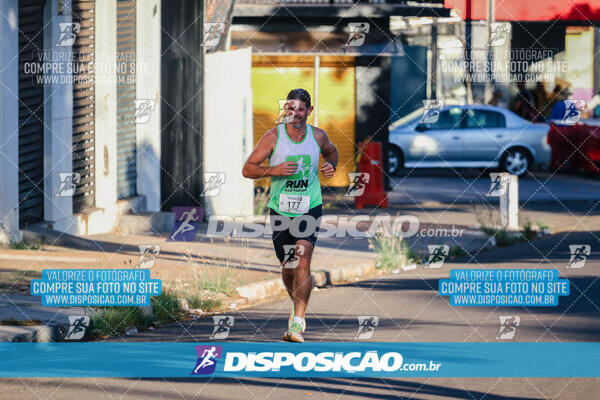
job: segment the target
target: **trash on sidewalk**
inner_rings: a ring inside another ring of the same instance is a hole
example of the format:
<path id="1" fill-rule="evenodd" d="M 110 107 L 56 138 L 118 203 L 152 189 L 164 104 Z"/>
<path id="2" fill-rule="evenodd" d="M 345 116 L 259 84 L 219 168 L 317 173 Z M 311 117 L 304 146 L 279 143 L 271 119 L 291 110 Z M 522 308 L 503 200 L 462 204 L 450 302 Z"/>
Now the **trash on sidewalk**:
<path id="1" fill-rule="evenodd" d="M 130 336 L 138 333 L 138 331 L 136 327 L 134 326 L 127 328 L 125 334 L 126 332 L 126 335 Z"/>
<path id="2" fill-rule="evenodd" d="M 179 304 L 180 308 L 186 311 L 188 311 L 190 310 L 189 305 L 186 299 L 181 299 L 180 297 L 179 302 Z"/>

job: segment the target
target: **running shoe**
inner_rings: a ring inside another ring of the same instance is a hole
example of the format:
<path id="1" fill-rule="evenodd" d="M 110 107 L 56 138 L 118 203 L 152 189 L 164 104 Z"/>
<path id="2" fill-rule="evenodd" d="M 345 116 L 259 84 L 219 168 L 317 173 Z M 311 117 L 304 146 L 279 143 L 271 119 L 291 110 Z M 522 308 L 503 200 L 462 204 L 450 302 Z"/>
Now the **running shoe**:
<path id="1" fill-rule="evenodd" d="M 289 330 L 285 332 L 283 339 L 286 341 L 293 342 L 300 342 L 300 343 L 304 342 L 304 339 L 302 335 L 303 333 L 302 324 L 296 322 L 293 322 Z"/>
<path id="2" fill-rule="evenodd" d="M 292 324 L 293 318 L 295 315 L 295 311 L 293 303 L 292 306 L 288 321 L 288 330 L 290 329 Z M 302 329 L 303 332 L 306 331 L 306 322 L 305 318 L 303 318 Z"/>

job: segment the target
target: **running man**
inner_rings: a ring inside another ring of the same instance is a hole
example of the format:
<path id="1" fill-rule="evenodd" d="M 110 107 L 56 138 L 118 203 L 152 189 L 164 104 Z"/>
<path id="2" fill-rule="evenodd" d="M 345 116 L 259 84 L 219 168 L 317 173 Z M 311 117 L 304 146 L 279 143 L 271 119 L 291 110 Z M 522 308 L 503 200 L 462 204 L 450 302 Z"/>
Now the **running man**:
<path id="1" fill-rule="evenodd" d="M 202 353 L 201 357 L 203 357 L 203 358 L 202 362 L 197 365 L 193 372 L 195 374 L 197 374 L 199 369 L 201 369 L 210 366 L 214 364 L 213 358 L 216 357 L 216 351 L 215 353 L 216 348 L 214 346 L 209 349 L 207 349 Z"/>
<path id="2" fill-rule="evenodd" d="M 303 89 L 293 89 L 288 94 L 285 108 L 286 116 L 283 122 L 267 132 L 261 139 L 243 167 L 242 173 L 244 177 L 254 179 L 270 176 L 271 180 L 269 207 L 275 252 L 282 266 L 282 278 L 293 304 L 287 330 L 284 335 L 284 341 L 303 342 L 303 334 L 306 329 L 305 314 L 312 287 L 310 265 L 313 249 L 317 239 L 318 227 L 322 213 L 322 204 L 321 189 L 318 173 L 319 156 L 323 154 L 324 162 L 319 170 L 325 178 L 333 177 L 338 161 L 338 152 L 324 130 L 305 124 L 313 109 L 309 93 Z M 284 264 L 286 253 L 283 246 L 295 245 L 295 253 L 299 260 L 295 268 L 286 268 Z M 269 158 L 269 167 L 259 165 Z M 298 229 L 289 229 L 295 225 L 292 221 L 298 222 Z"/>

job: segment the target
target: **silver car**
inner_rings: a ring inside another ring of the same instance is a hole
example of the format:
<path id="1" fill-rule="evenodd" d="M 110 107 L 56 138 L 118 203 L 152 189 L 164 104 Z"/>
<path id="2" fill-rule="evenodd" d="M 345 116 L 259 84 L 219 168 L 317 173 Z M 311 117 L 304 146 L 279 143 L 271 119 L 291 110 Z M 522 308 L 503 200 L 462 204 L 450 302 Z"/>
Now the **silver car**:
<path id="1" fill-rule="evenodd" d="M 505 108 L 486 105 L 450 105 L 439 109 L 424 111 L 419 109 L 390 125 L 389 174 L 396 174 L 400 168 L 458 168 L 462 167 L 477 168 L 498 168 L 519 176 L 536 167 L 545 167 L 550 161 L 551 149 L 547 142 L 548 124 L 528 122 Z"/>

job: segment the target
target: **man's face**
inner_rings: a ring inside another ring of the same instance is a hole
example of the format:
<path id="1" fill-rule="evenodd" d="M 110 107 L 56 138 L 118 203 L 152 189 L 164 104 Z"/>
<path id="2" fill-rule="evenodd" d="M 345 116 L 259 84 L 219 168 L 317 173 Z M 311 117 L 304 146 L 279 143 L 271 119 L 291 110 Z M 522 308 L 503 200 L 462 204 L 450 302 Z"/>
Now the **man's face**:
<path id="1" fill-rule="evenodd" d="M 311 106 L 307 108 L 305 102 L 298 100 L 287 100 L 285 107 L 286 115 L 290 125 L 291 125 L 295 128 L 300 129 L 306 123 L 308 116 L 312 113 L 313 107 Z"/>

